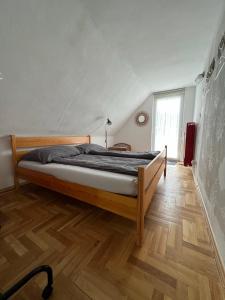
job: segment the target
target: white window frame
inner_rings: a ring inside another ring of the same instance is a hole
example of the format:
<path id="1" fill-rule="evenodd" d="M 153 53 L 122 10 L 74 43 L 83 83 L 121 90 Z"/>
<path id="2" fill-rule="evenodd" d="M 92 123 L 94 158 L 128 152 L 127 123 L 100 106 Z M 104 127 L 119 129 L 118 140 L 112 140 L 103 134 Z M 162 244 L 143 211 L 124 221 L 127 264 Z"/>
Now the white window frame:
<path id="1" fill-rule="evenodd" d="M 179 127 L 178 142 L 178 150 L 177 148 L 178 154 L 178 158 L 176 159 L 170 158 L 168 157 L 169 160 L 173 160 L 175 161 L 180 160 L 181 162 L 182 158 L 181 156 L 182 154 L 182 146 L 183 148 L 182 141 L 183 122 L 184 106 L 184 101 L 185 89 L 181 88 L 183 89 L 172 90 L 154 93 L 153 96 L 154 96 L 152 110 L 152 124 L 151 141 L 152 149 L 155 150 L 155 129 L 156 103 L 157 99 L 161 99 L 167 97 L 181 96 L 180 111 Z M 159 150 L 161 149 L 156 149 Z"/>

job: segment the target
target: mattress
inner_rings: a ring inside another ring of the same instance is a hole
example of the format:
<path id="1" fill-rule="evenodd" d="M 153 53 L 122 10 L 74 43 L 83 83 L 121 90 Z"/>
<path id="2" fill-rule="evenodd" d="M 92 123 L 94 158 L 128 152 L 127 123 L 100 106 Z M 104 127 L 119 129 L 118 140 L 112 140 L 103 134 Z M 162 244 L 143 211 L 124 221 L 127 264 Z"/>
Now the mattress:
<path id="1" fill-rule="evenodd" d="M 137 177 L 134 176 L 98 170 L 75 166 L 59 164 L 56 163 L 42 164 L 38 162 L 28 161 L 23 161 L 23 160 L 19 162 L 19 166 L 24 168 L 33 170 L 52 175 L 61 180 L 79 184 L 88 186 L 107 191 L 120 194 L 132 196 L 137 196 Z"/>

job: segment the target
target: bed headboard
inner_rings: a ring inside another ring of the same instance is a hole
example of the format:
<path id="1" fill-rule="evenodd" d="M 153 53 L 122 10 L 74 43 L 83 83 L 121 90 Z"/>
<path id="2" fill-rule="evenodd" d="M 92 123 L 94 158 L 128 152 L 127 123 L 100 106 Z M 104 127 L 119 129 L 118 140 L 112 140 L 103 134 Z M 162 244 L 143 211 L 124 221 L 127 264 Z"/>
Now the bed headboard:
<path id="1" fill-rule="evenodd" d="M 57 145 L 64 145 L 79 144 L 83 144 L 87 143 L 90 144 L 91 140 L 91 136 L 53 136 L 31 137 L 23 137 L 12 135 L 11 136 L 12 154 L 15 167 L 16 167 L 17 163 L 21 160 L 22 156 L 28 152 L 30 147 L 32 149 L 40 147 L 45 147 Z"/>

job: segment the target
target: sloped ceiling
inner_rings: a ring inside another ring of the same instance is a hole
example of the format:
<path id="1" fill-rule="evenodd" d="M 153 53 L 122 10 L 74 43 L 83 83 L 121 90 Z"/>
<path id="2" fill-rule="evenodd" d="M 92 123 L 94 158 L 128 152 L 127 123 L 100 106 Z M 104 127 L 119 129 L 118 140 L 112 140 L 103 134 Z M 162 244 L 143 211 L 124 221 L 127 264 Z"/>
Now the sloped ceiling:
<path id="1" fill-rule="evenodd" d="M 223 0 L 115 0 L 111 1 L 99 0 L 2 0 L 0 4 L 0 71 L 3 78 L 0 82 L 0 135 L 12 133 L 27 134 L 103 134 L 105 118 L 109 116 L 113 122 L 112 135 L 130 115 L 145 99 L 153 91 L 192 85 L 195 77 L 202 69 L 224 4 Z"/>

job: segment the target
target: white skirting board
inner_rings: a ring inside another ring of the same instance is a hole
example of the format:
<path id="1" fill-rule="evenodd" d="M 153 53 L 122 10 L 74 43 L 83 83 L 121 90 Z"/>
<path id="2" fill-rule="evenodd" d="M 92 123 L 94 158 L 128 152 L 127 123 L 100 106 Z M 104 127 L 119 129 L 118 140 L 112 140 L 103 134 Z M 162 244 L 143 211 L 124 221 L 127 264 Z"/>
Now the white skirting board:
<path id="1" fill-rule="evenodd" d="M 208 213 L 205 203 L 202 191 L 201 192 L 200 184 L 199 184 L 196 176 L 194 170 L 193 166 L 192 168 L 192 172 L 194 180 L 196 187 L 197 192 L 200 199 L 202 210 L 204 214 L 207 221 L 208 226 L 209 230 L 210 238 L 212 242 L 215 252 L 215 258 L 217 266 L 219 271 L 219 275 L 221 279 L 221 282 L 224 288 L 225 288 L 225 265 L 224 265 L 222 256 L 220 253 L 218 245 L 216 241 L 216 239 L 211 223 Z"/>

